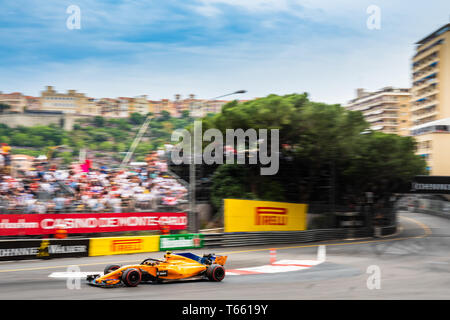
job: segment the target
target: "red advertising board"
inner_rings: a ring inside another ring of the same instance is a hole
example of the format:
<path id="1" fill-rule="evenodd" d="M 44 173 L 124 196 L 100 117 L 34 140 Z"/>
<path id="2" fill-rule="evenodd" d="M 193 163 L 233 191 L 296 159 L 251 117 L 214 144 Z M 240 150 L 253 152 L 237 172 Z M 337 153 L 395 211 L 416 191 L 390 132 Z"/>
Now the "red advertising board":
<path id="1" fill-rule="evenodd" d="M 162 224 L 167 224 L 171 230 L 183 230 L 187 228 L 187 217 L 186 213 L 180 212 L 139 212 L 135 213 L 86 213 L 80 214 L 76 213 L 70 214 L 0 214 L 0 236 L 23 235 L 34 235 L 55 234 L 55 229 L 63 227 L 70 234 L 84 233 L 111 232 L 155 230 L 160 230 Z"/>

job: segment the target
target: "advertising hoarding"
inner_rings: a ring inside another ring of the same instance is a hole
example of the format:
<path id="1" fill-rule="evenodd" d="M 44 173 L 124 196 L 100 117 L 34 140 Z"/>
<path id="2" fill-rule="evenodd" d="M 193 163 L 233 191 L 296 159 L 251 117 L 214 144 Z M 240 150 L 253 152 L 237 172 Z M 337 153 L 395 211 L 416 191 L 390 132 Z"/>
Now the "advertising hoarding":
<path id="1" fill-rule="evenodd" d="M 306 230 L 307 226 L 307 204 L 300 204 L 266 201 L 242 200 L 234 199 L 224 199 L 224 232 L 246 232 L 269 231 L 299 231 Z"/>

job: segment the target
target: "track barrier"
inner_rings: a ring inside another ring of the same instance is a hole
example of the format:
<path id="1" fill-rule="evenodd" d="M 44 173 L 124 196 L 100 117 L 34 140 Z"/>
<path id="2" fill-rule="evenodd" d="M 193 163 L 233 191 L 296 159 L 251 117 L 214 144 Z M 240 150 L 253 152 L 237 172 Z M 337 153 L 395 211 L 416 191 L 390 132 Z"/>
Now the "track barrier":
<path id="1" fill-rule="evenodd" d="M 141 236 L 76 239 L 55 239 L 29 240 L 6 240 L 0 241 L 0 261 L 76 257 L 138 253 L 185 249 L 194 249 L 206 247 L 230 247 L 295 243 L 303 243 L 332 240 L 341 240 L 355 238 L 373 237 L 375 233 L 373 228 L 338 228 L 336 229 L 321 229 L 301 231 L 276 231 L 254 232 L 222 233 L 188 234 Z M 396 225 L 385 227 L 378 227 L 377 232 L 381 237 L 395 233 L 397 229 Z M 270 254 L 271 264 L 276 258 L 276 250 Z"/>
<path id="2" fill-rule="evenodd" d="M 41 240 L 12 240 L 0 241 L 0 261 L 20 260 L 39 259 L 61 258 L 76 257 L 87 257 L 89 252 L 89 239 L 43 239 Z"/>
<path id="3" fill-rule="evenodd" d="M 374 229 L 370 228 L 337 228 L 333 229 L 321 229 L 301 231 L 278 231 L 226 233 L 212 233 L 204 234 L 204 247 L 234 247 L 243 246 L 266 245 L 278 244 L 297 243 L 302 243 L 333 240 L 339 240 L 370 237 L 374 237 Z M 392 226 L 380 227 L 380 235 L 385 236 L 395 233 L 397 229 L 397 224 Z"/>

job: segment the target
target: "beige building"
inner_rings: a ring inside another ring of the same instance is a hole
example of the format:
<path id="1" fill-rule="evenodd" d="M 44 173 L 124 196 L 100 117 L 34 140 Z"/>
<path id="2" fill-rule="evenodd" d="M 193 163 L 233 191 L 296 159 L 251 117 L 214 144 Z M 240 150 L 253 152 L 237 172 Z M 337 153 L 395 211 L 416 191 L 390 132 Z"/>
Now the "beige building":
<path id="1" fill-rule="evenodd" d="M 6 104 L 10 106 L 10 108 L 6 110 L 5 111 L 5 112 L 12 113 L 23 113 L 25 108 L 26 108 L 27 102 L 27 101 L 24 95 L 18 92 L 8 93 L 10 94 L 5 94 L 0 92 L 0 103 Z"/>
<path id="2" fill-rule="evenodd" d="M 367 122 L 369 122 L 371 130 L 404 135 L 408 135 L 409 119 L 409 104 L 411 97 L 409 89 L 405 88 L 400 88 L 386 87 L 374 92 L 367 92 L 363 89 L 357 89 L 357 97 L 349 102 L 346 108 L 351 111 L 361 111 Z"/>
<path id="3" fill-rule="evenodd" d="M 99 116 L 115 118 L 124 118 L 128 117 L 133 113 L 138 113 L 146 116 L 149 112 L 157 116 L 163 111 L 169 112 L 172 117 L 181 117 L 184 111 L 188 111 L 192 115 L 194 111 L 200 116 L 204 116 L 210 113 L 217 113 L 221 112 L 222 106 L 230 101 L 224 100 L 211 100 L 197 99 L 194 94 L 190 94 L 183 100 L 180 94 L 176 94 L 173 100 L 168 99 L 154 100 L 148 100 L 146 95 L 141 95 L 133 98 L 125 97 L 96 99 L 87 96 L 74 90 L 69 90 L 65 93 L 61 93 L 56 91 L 53 86 L 47 86 L 45 90 L 41 92 L 41 97 L 25 96 L 18 92 L 7 94 L 0 93 L 0 101 L 12 107 L 5 112 L 12 113 L 22 113 L 26 110 L 35 111 L 42 111 L 53 112 L 86 116 Z"/>
<path id="4" fill-rule="evenodd" d="M 412 75 L 413 79 L 411 107 L 411 118 L 412 126 L 409 131 L 418 143 L 417 153 L 426 159 L 428 172 L 432 175 L 450 175 L 450 70 L 450 23 L 417 42 L 416 52 L 412 60 Z"/>
<path id="5" fill-rule="evenodd" d="M 423 157 L 427 162 L 427 171 L 432 175 L 437 175 L 450 176 L 450 118 L 437 120 L 422 124 L 411 128 L 411 134 L 417 141 L 417 154 Z"/>
<path id="6" fill-rule="evenodd" d="M 52 86 L 47 86 L 45 91 L 41 91 L 41 110 L 75 114 L 79 114 L 83 108 L 83 104 L 85 103 L 87 98 L 83 93 L 79 93 L 74 90 L 68 90 L 67 93 L 59 93 L 54 90 Z"/>

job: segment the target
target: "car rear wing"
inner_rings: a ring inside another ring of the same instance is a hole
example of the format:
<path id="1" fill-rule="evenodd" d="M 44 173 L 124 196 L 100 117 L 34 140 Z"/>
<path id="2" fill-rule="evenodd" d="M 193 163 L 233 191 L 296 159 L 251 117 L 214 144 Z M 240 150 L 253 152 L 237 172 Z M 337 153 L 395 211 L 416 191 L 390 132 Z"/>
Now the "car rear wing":
<path id="1" fill-rule="evenodd" d="M 227 259 L 227 256 L 216 256 L 214 262 L 217 264 L 224 266 L 225 263 Z"/>

